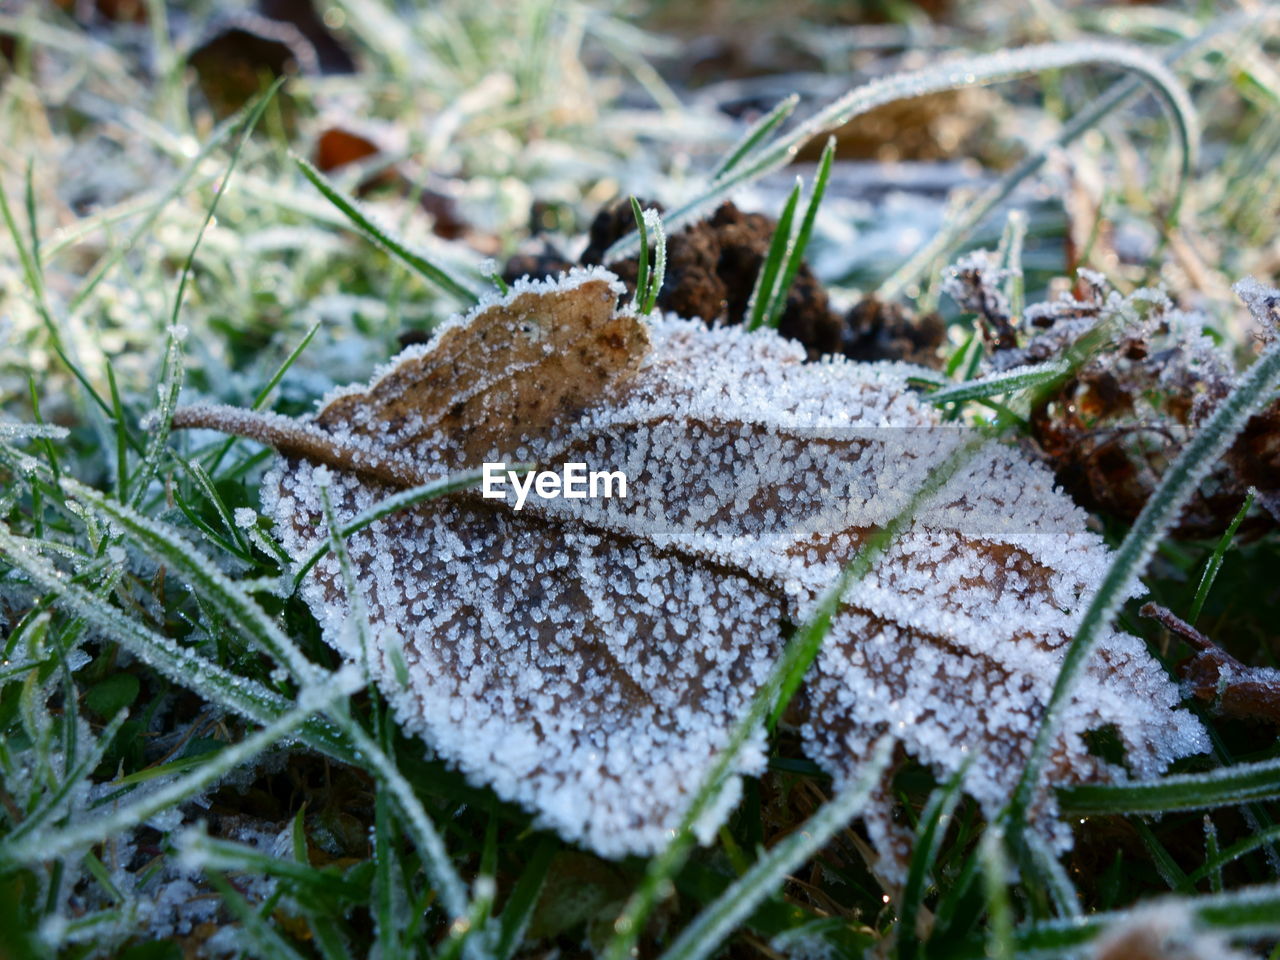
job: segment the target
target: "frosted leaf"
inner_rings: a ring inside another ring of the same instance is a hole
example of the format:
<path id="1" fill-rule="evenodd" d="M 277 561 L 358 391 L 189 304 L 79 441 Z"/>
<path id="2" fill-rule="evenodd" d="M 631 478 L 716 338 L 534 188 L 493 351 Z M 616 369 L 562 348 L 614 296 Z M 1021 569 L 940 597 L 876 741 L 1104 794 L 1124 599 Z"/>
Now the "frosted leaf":
<path id="1" fill-rule="evenodd" d="M 368 390 L 339 391 L 330 397 L 316 419 L 317 424 L 357 442 L 373 440 L 382 451 L 398 454 L 411 451 L 431 457 L 419 469 L 450 468 L 481 461 L 497 453 L 497 441 L 515 435 L 533 437 L 546 425 L 574 416 L 598 393 L 606 380 L 628 368 L 645 351 L 646 329 L 636 317 L 613 309 L 622 284 L 600 269 L 577 274 L 575 284 L 562 292 L 546 281 L 516 283 L 509 295 L 444 325 L 429 344 L 410 347 L 377 375 Z"/>
<path id="2" fill-rule="evenodd" d="M 394 493 L 403 476 L 421 484 L 486 461 L 529 462 L 550 468 L 570 461 L 627 474 L 628 496 L 605 499 L 529 498 L 523 509 L 467 491 L 387 515 L 349 537 L 348 547 L 379 650 L 371 669 L 400 720 L 470 778 L 535 811 L 541 822 L 609 857 L 660 848 L 779 653 L 787 626 L 803 622 L 842 567 L 968 437 L 907 388 L 915 368 L 894 364 L 806 363 L 804 349 L 768 331 L 714 328 L 672 317 L 645 322 L 615 307 L 620 288 L 603 271 L 578 272 L 552 283 L 522 284 L 446 325 L 431 344 L 406 351 L 368 387 L 340 391 L 290 441 L 284 426 L 230 425 L 277 444 L 287 455 L 264 482 L 264 508 L 290 556 L 303 559 L 327 539 L 320 496 L 323 481 L 343 525 Z M 907 531 L 847 596 L 802 694 L 800 728 L 808 753 L 840 781 L 855 775 L 873 740 L 886 730 L 943 777 L 974 755 L 964 786 L 990 814 L 1004 802 L 1017 779 L 1065 649 L 1111 556 L 1046 470 L 992 441 L 921 507 Z M 1138 777 L 1207 746 L 1204 732 L 1139 639 L 1108 632 L 1066 715 L 1046 779 L 1074 783 L 1123 775 L 1085 750 L 1085 732 L 1114 725 Z M 303 579 L 302 591 L 330 643 L 342 647 L 351 610 L 336 557 L 326 556 Z M 890 874 L 901 861 L 885 790 L 867 817 Z M 764 765 L 764 732 L 757 730 L 732 772 L 753 774 Z M 698 829 L 708 837 L 734 803 L 740 784 L 734 779 Z M 1046 791 L 1036 821 L 1062 847 L 1069 835 L 1056 826 Z"/>

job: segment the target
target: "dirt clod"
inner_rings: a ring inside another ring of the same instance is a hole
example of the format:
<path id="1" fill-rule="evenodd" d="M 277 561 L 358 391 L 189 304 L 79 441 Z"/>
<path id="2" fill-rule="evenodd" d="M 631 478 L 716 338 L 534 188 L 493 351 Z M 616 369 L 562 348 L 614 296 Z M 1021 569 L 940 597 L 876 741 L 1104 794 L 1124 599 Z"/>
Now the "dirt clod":
<path id="1" fill-rule="evenodd" d="M 657 301 L 659 308 L 689 318 L 732 324 L 744 323 L 752 291 L 775 230 L 775 221 L 762 214 L 742 212 L 733 203 L 724 203 L 709 217 L 668 236 L 666 276 Z M 779 333 L 804 345 L 811 359 L 839 352 L 858 360 L 895 359 L 937 366 L 936 349 L 945 337 L 941 322 L 934 314 L 916 319 L 906 307 L 869 301 L 858 305 L 844 318 L 831 309 L 826 292 L 806 263 L 801 265 L 789 290 L 785 310 L 779 322 Z M 635 227 L 630 201 L 619 201 L 600 210 L 589 229 L 589 242 L 580 259 L 582 265 L 602 264 L 607 248 Z M 502 274 L 509 283 L 526 274 L 535 277 L 551 276 L 572 265 L 553 248 L 545 245 L 543 253 L 519 254 L 509 260 Z M 608 264 L 633 293 L 639 262 L 633 257 Z M 642 206 L 663 209 L 657 204 L 642 201 Z"/>

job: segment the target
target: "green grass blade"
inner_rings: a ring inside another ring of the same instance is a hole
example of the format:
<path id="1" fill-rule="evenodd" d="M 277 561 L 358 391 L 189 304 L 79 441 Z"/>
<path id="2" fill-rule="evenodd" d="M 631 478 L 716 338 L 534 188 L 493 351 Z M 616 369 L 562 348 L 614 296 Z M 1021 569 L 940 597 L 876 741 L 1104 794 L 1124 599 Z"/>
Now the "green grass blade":
<path id="1" fill-rule="evenodd" d="M 12 863 L 31 863 L 44 862 L 92 845 L 131 828 L 203 791 L 227 774 L 296 731 L 315 713 L 349 692 L 344 684 L 328 680 L 326 686 L 304 696 L 299 704 L 233 746 L 226 747 L 194 772 L 179 778 L 131 802 L 117 807 L 105 815 L 81 820 L 61 830 L 45 830 L 25 839 L 0 841 L 0 860 Z"/>
<path id="2" fill-rule="evenodd" d="M 519 949 L 524 933 L 532 919 L 552 861 L 560 845 L 557 839 L 547 836 L 539 841 L 505 904 L 499 919 L 498 936 L 492 952 L 496 960 L 511 960 Z"/>
<path id="3" fill-rule="evenodd" d="M 307 332 L 298 344 L 290 353 L 263 388 L 259 392 L 255 399 L 251 409 L 257 411 L 264 407 L 271 393 L 309 345 L 324 321 L 318 321 Z"/>
<path id="4" fill-rule="evenodd" d="M 928 401 L 939 406 L 951 403 L 960 403 L 999 395 L 1015 393 L 1028 388 L 1047 386 L 1069 375 L 1073 365 L 1068 361 L 1051 361 L 1031 367 L 1018 368 L 977 380 L 972 380 L 938 389 L 927 396 Z"/>
<path id="5" fill-rule="evenodd" d="M 1205 929 L 1240 938 L 1263 937 L 1280 932 L 1280 884 L 1244 888 L 1219 895 L 1203 895 L 1196 897 L 1164 897 L 1150 902 L 1165 905 L 1171 916 L 1186 916 L 1193 928 Z M 1013 943 L 1018 956 L 1060 956 L 1087 945 L 1113 926 L 1123 924 L 1132 917 L 1129 910 L 1089 914 L 1083 917 L 1042 922 L 1014 930 Z M 972 942 L 968 947 L 950 954 L 951 960 L 976 960 L 990 956 L 984 942 Z"/>
<path id="6" fill-rule="evenodd" d="M 393 960 L 407 955 L 400 937 L 405 923 L 403 912 L 407 906 L 393 878 L 400 865 L 391 839 L 394 829 L 387 792 L 380 789 L 375 797 L 375 813 L 372 834 L 374 871 L 372 910 L 375 921 L 376 942 L 378 955 Z"/>
<path id="7" fill-rule="evenodd" d="M 1223 868 L 1247 854 L 1280 840 L 1280 826 L 1275 826 L 1259 832 L 1249 835 L 1227 848 L 1207 855 L 1206 863 L 1188 876 L 1190 883 L 1195 883 L 1218 874 L 1220 883 L 1220 872 Z"/>
<path id="8" fill-rule="evenodd" d="M 799 95 L 793 93 L 783 99 L 749 127 L 742 137 L 712 171 L 710 180 L 714 182 L 735 169 L 742 160 L 757 150 L 767 139 L 793 112 L 799 101 Z"/>
<path id="9" fill-rule="evenodd" d="M 321 482 L 320 491 L 323 514 L 325 520 L 330 548 L 338 562 L 342 578 L 348 612 L 347 617 L 356 636 L 361 659 L 360 664 L 366 676 L 366 682 L 372 682 L 373 675 L 374 651 L 366 602 L 357 580 L 352 562 L 344 540 L 336 521 L 327 485 Z M 373 715 L 375 724 L 374 733 L 380 736 L 382 730 L 377 724 L 380 717 L 380 709 L 375 701 Z"/>
<path id="10" fill-rule="evenodd" d="M 639 244 L 637 252 L 637 271 L 636 288 L 632 300 L 633 309 L 639 309 L 646 298 L 649 284 L 649 246 L 647 232 L 647 220 L 636 197 L 632 195 L 630 203 L 639 237 Z"/>
<path id="11" fill-rule="evenodd" d="M 317 321 L 307 332 L 282 363 L 269 380 L 258 393 L 250 409 L 257 412 L 264 408 L 271 394 L 313 340 L 324 321 Z M 228 437 L 218 451 L 208 470 L 209 474 L 214 474 L 226 454 L 235 443 L 236 437 Z"/>
<path id="12" fill-rule="evenodd" d="M 496 892 L 496 885 L 491 877 L 480 875 L 475 882 L 475 894 L 466 913 L 457 917 L 449 928 L 449 935 L 436 954 L 436 960 L 455 960 L 461 954 L 488 960 L 488 956 L 480 946 L 485 920 L 491 909 Z"/>
<path id="13" fill-rule="evenodd" d="M 310 908 L 304 904 L 299 904 L 309 926 L 322 960 L 354 960 L 335 917 L 330 911 Z M 304 824 L 305 804 L 294 817 L 291 830 L 293 862 L 307 869 L 311 869 Z"/>
<path id="14" fill-rule="evenodd" d="M 821 156 L 808 204 L 797 234 L 787 252 L 786 263 L 780 279 L 771 293 L 764 320 L 765 325 L 776 329 L 786 308 L 788 294 L 803 261 L 816 219 L 817 213 L 824 195 L 834 159 L 836 142 L 833 135 L 828 140 Z"/>
<path id="15" fill-rule="evenodd" d="M 1222 564 L 1225 554 L 1230 547 L 1238 529 L 1252 507 L 1255 497 L 1255 491 L 1251 489 L 1247 495 L 1244 502 L 1224 533 L 1207 561 L 1196 591 L 1188 617 L 1188 623 L 1194 625 L 1200 614 Z"/>
<path id="16" fill-rule="evenodd" d="M 917 919 L 923 906 L 928 882 L 956 805 L 959 801 L 964 775 L 973 759 L 971 754 L 945 785 L 932 791 L 920 817 L 914 849 L 906 880 L 902 889 L 897 927 L 897 960 L 913 960 L 922 955 L 923 944 L 917 933 Z"/>
<path id="17" fill-rule="evenodd" d="M 83 757 L 56 788 L 9 833 L 6 842 L 16 842 L 26 835 L 39 830 L 63 814 L 66 802 L 73 789 L 85 781 L 102 760 L 128 716 L 128 709 L 121 709 L 112 719 L 108 725 L 93 741 Z"/>
<path id="18" fill-rule="evenodd" d="M 757 329 L 765 322 L 767 312 L 774 297 L 775 287 L 784 262 L 793 244 L 792 224 L 802 188 L 802 181 L 798 177 L 777 221 L 767 254 L 760 267 L 753 290 L 746 309 L 746 325 L 749 330 Z"/>
<path id="19" fill-rule="evenodd" d="M 771 849 L 694 920 L 663 955 L 661 960 L 702 960 L 715 952 L 764 900 L 773 894 L 789 874 L 795 871 L 825 846 L 832 836 L 860 813 L 887 767 L 892 754 L 893 740 L 887 735 L 874 745 L 857 778 L 839 790 L 834 797 L 795 830 Z"/>
<path id="20" fill-rule="evenodd" d="M 982 865 L 988 920 L 986 956 L 994 960 L 1014 960 L 1015 954 L 1012 907 L 1009 901 L 1008 886 L 1010 879 L 1010 868 L 1004 856 L 1005 842 L 1000 830 L 992 826 L 982 835 L 979 848 Z"/>
<path id="21" fill-rule="evenodd" d="M 142 662 L 177 684 L 194 691 L 207 701 L 224 707 L 256 723 L 266 724 L 280 717 L 289 707 L 288 701 L 252 680 L 232 673 L 142 625 L 80 585 L 68 579 L 38 556 L 38 545 L 16 537 L 0 526 L 0 555 L 13 566 L 23 571 L 38 588 L 52 594 L 62 607 L 129 651 Z M 353 754 L 327 723 L 318 720 L 307 723 L 303 739 L 311 746 L 344 762 L 353 762 Z"/>
<path id="22" fill-rule="evenodd" d="M 192 480 L 199 491 L 212 506 L 233 541 L 232 552 L 246 559 L 251 558 L 250 549 L 243 532 L 235 521 L 232 513 L 206 470 L 197 461 L 188 461 L 169 450 L 170 457 Z"/>
<path id="23" fill-rule="evenodd" d="M 422 277 L 435 285 L 462 303 L 470 306 L 480 302 L 474 290 L 455 279 L 448 271 L 433 263 L 423 254 L 411 249 L 365 215 L 354 201 L 345 196 L 318 170 L 303 157 L 293 156 L 294 162 L 306 178 L 368 239 L 399 259 Z"/>
<path id="24" fill-rule="evenodd" d="M 172 528 L 102 495 L 95 490 L 68 478 L 62 484 L 69 494 L 109 521 L 150 555 L 180 574 L 198 595 L 208 602 L 240 630 L 241 634 L 286 667 L 300 683 L 306 683 L 318 675 L 318 668 L 306 658 L 275 622 L 248 593 L 223 573 L 193 544 Z"/>
<path id="25" fill-rule="evenodd" d="M 227 167 L 218 185 L 182 267 L 171 313 L 171 324 L 178 324 L 186 288 L 189 282 L 197 253 L 209 226 L 213 220 L 220 202 L 228 187 L 242 152 L 263 114 L 285 81 L 285 77 L 279 77 L 254 102 L 244 118 L 239 137 L 228 161 Z"/>
<path id="26" fill-rule="evenodd" d="M 171 325 L 167 333 L 166 348 L 158 385 L 156 403 L 150 425 L 150 436 L 138 466 L 131 479 L 129 506 L 137 507 L 147 493 L 151 482 L 157 475 L 167 446 L 172 418 L 183 383 L 185 362 L 180 346 L 186 332 Z"/>
<path id="27" fill-rule="evenodd" d="M 66 427 L 41 423 L 31 424 L 16 422 L 0 422 L 0 440 L 6 441 L 36 439 L 64 439 L 70 434 Z"/>
<path id="28" fill-rule="evenodd" d="M 242 933 L 249 939 L 252 954 L 263 960 L 304 960 L 303 955 L 296 951 L 284 938 L 279 931 L 260 914 L 226 878 L 211 870 L 205 872 L 205 878 L 221 897 L 224 903 L 241 924 Z"/>
<path id="29" fill-rule="evenodd" d="M 1020 317 L 1024 311 L 1025 289 L 1023 267 L 1023 252 L 1027 226 L 1027 216 L 1020 210 L 1010 210 L 999 246 L 999 257 L 1000 267 L 1008 271 L 1004 293 L 1010 306 L 1010 315 L 1014 318 Z"/>
<path id="30" fill-rule="evenodd" d="M 668 230 L 683 226 L 730 193 L 790 163 L 802 146 L 814 137 L 836 129 L 879 106 L 924 94 L 992 83 L 1043 72 L 1090 65 L 1109 66 L 1133 72 L 1148 83 L 1164 105 L 1172 121 L 1181 153 L 1180 169 L 1185 173 L 1193 166 L 1198 147 L 1198 132 L 1194 109 L 1183 86 L 1160 61 L 1134 45 L 1102 41 L 1072 43 L 1049 43 L 954 60 L 918 70 L 876 79 L 837 99 L 790 133 L 759 149 L 732 172 L 711 183 L 700 195 L 667 213 Z M 605 264 L 632 254 L 639 239 L 634 232 L 616 241 L 603 255 Z"/>
<path id="31" fill-rule="evenodd" d="M 107 364 L 108 385 L 111 398 L 112 422 L 116 439 L 116 500 L 127 503 L 129 496 L 128 435 L 124 412 L 123 404 L 112 364 Z"/>
<path id="32" fill-rule="evenodd" d="M 1059 859 L 1057 854 L 1039 834 L 1027 834 L 1027 844 L 1031 854 L 1031 860 L 1037 868 L 1037 874 L 1049 894 L 1058 916 L 1081 916 L 1081 896 Z"/>
<path id="33" fill-rule="evenodd" d="M 1064 811 L 1074 815 L 1117 814 L 1123 813 L 1146 814 L 1202 809 L 1242 804 L 1247 802 L 1280 798 L 1280 759 L 1242 764 L 1201 774 L 1170 775 L 1154 781 L 1113 784 L 1085 784 L 1058 788 L 1057 793 Z"/>
<path id="34" fill-rule="evenodd" d="M 1220 866 L 1207 866 L 1211 864 L 1215 864 L 1220 860 L 1221 854 L 1217 828 L 1210 814 L 1204 814 L 1203 821 L 1205 840 L 1205 852 L 1206 864 L 1205 873 L 1209 876 L 1210 888 L 1213 893 L 1221 893 L 1225 890 Z M 1188 877 L 1188 882 L 1193 888 L 1196 881 L 1194 877 Z"/>
<path id="35" fill-rule="evenodd" d="M 1190 894 L 1194 890 L 1187 881 L 1186 876 L 1166 847 L 1162 844 L 1149 825 L 1141 818 L 1134 818 L 1130 822 L 1141 841 L 1157 871 L 1171 891 Z"/>
<path id="36" fill-rule="evenodd" d="M 366 887 L 345 878 L 333 868 L 319 869 L 300 861 L 284 859 L 264 853 L 249 845 L 212 837 L 199 828 L 188 828 L 175 838 L 174 845 L 185 863 L 204 869 L 261 875 L 278 878 L 308 892 L 337 900 L 360 901 L 366 892 Z"/>
<path id="37" fill-rule="evenodd" d="M 254 104 L 246 117 L 238 140 L 231 154 L 226 171 L 219 184 L 182 267 L 172 309 L 166 351 L 154 413 L 150 440 L 134 476 L 129 504 L 138 506 L 158 471 L 167 443 L 173 414 L 182 385 L 184 368 L 180 345 L 185 333 L 178 324 L 186 291 L 200 246 L 235 170 L 242 152 L 260 118 L 284 81 L 283 77 L 276 80 Z"/>
<path id="38" fill-rule="evenodd" d="M 407 832 L 422 856 L 428 875 L 439 892 L 442 903 L 454 919 L 468 917 L 469 909 L 465 886 L 453 866 L 438 832 L 418 797 L 392 761 L 360 726 L 348 716 L 334 715 L 333 722 L 349 739 L 357 755 L 362 758 L 361 765 L 370 771 L 389 792 L 395 801 L 407 828 Z"/>
<path id="39" fill-rule="evenodd" d="M 30 249 L 9 203 L 6 191 L 0 189 L 0 213 L 3 217 L 6 227 L 17 253 L 24 278 L 36 301 L 38 309 L 44 312 L 43 277 L 39 262 Z"/>
<path id="40" fill-rule="evenodd" d="M 652 312 L 665 281 L 666 263 L 666 236 L 661 218 L 656 209 L 648 209 L 644 215 L 647 234 L 653 237 L 654 249 L 653 265 L 647 291 L 641 309 L 643 315 L 648 316 Z"/>
<path id="41" fill-rule="evenodd" d="M 17 252 L 23 276 L 33 305 L 48 335 L 50 347 L 81 385 L 86 395 L 101 412 L 109 416 L 111 409 L 92 384 L 79 365 L 67 351 L 47 301 L 43 275 L 40 264 L 29 248 L 10 206 L 6 191 L 0 187 L 0 210 L 8 233 Z"/>
<path id="42" fill-rule="evenodd" d="M 29 235 L 30 255 L 37 275 L 43 277 L 43 267 L 40 236 L 38 228 L 37 209 L 33 179 L 34 165 L 34 158 L 29 158 L 25 168 L 24 185 L 24 201 Z"/>

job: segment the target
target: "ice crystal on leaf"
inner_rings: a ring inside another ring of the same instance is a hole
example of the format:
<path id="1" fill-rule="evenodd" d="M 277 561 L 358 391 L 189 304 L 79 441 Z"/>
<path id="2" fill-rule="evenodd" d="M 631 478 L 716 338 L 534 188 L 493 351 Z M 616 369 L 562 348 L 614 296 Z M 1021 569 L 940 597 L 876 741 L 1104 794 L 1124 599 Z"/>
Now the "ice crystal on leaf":
<path id="1" fill-rule="evenodd" d="M 541 822 L 607 856 L 651 852 L 663 844 L 780 651 L 788 625 L 804 622 L 822 593 L 877 528 L 897 514 L 967 434 L 939 417 L 907 387 L 909 366 L 806 361 L 803 349 L 768 330 L 716 329 L 673 317 L 644 321 L 617 306 L 620 284 L 599 269 L 541 283 L 526 283 L 444 326 L 430 344 L 408 349 L 368 387 L 340 391 L 290 441 L 282 424 L 244 432 L 271 440 L 286 454 L 264 484 L 264 505 L 290 555 L 305 558 L 326 539 L 321 484 L 343 525 L 408 482 L 426 482 L 491 461 L 625 471 L 626 499 L 544 499 L 531 495 L 522 512 L 471 490 L 395 512 L 349 537 L 349 549 L 374 633 L 395 638 L 370 666 L 401 721 L 475 781 L 536 812 Z M 1005 801 L 1018 775 L 1068 641 L 1109 561 L 1108 550 L 1042 467 L 991 441 L 924 505 L 908 530 L 847 595 L 799 699 L 799 724 L 808 753 L 840 781 L 855 775 L 873 740 L 886 730 L 943 777 L 972 755 L 964 785 L 990 814 Z M 1139 639 L 1113 632 L 1106 637 L 1070 710 L 1046 780 L 1071 783 L 1123 775 L 1087 751 L 1082 734 L 1108 724 L 1119 732 L 1131 771 L 1145 777 L 1206 746 L 1204 733 Z M 306 574 L 302 589 L 331 643 L 359 660 L 339 563 L 329 555 Z M 886 798 L 867 817 L 890 872 L 902 853 Z M 765 761 L 762 729 L 738 758 L 736 774 L 758 773 Z M 698 827 L 705 838 L 736 798 L 736 779 Z M 1045 798 L 1037 822 L 1060 843 L 1067 842 Z M 400 655 L 409 669 L 407 686 L 395 677 Z"/>

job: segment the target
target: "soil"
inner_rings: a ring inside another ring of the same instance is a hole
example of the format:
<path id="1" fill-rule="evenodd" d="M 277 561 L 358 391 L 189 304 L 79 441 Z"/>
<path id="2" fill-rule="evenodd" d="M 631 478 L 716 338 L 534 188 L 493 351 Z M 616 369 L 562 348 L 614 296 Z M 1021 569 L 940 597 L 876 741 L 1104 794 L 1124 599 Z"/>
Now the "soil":
<path id="1" fill-rule="evenodd" d="M 666 275 L 656 302 L 661 309 L 688 318 L 698 317 L 709 323 L 740 324 L 746 316 L 750 296 L 772 238 L 776 222 L 762 214 L 746 213 L 726 201 L 709 218 L 690 225 L 668 237 Z M 858 361 L 903 360 L 938 367 L 937 349 L 946 336 L 941 320 L 934 313 L 916 319 L 907 308 L 865 299 L 843 316 L 831 308 L 827 293 L 806 263 L 801 265 L 788 293 L 786 307 L 779 323 L 779 333 L 804 345 L 811 359 L 838 352 Z M 633 229 L 635 223 L 629 201 L 619 201 L 599 211 L 589 230 L 589 242 L 578 262 L 582 265 L 601 264 L 607 247 Z M 545 240 L 542 251 L 516 255 L 508 261 L 502 275 L 509 283 L 523 276 L 546 277 L 575 265 Z M 608 265 L 634 293 L 638 263 L 634 256 Z M 641 203 L 661 211 L 660 204 Z"/>

